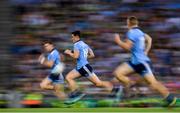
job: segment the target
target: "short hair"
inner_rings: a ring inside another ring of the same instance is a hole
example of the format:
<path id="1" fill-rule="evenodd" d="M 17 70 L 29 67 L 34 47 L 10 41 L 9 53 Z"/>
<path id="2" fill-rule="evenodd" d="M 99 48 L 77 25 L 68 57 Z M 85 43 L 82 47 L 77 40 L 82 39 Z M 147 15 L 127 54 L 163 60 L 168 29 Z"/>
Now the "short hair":
<path id="1" fill-rule="evenodd" d="M 133 16 L 129 16 L 131 17 L 128 17 L 129 23 L 132 25 L 138 25 L 138 21 L 137 17 Z"/>
<path id="2" fill-rule="evenodd" d="M 50 40 L 43 40 L 42 43 L 42 45 L 49 44 L 54 45 L 52 41 Z"/>
<path id="3" fill-rule="evenodd" d="M 79 36 L 79 38 L 81 34 L 80 31 L 75 31 L 71 33 L 75 36 Z"/>

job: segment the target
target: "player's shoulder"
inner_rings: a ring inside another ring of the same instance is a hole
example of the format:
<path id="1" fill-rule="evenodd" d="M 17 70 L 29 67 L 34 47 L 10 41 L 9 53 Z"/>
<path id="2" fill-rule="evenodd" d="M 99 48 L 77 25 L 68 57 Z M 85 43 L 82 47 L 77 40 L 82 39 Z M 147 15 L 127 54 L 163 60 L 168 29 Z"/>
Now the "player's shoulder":
<path id="1" fill-rule="evenodd" d="M 89 45 L 83 41 L 81 42 L 82 44 L 81 45 L 86 48 L 90 46 Z"/>
<path id="2" fill-rule="evenodd" d="M 133 29 L 129 29 L 127 32 L 128 35 L 133 34 L 135 33 L 137 29 L 131 28 Z"/>
<path id="3" fill-rule="evenodd" d="M 59 51 L 56 49 L 53 50 L 53 52 L 52 50 L 50 54 L 53 55 L 59 55 Z"/>
<path id="4" fill-rule="evenodd" d="M 81 40 L 79 41 L 75 43 L 74 42 L 74 46 L 80 46 L 85 44 L 85 42 Z"/>
<path id="5" fill-rule="evenodd" d="M 141 33 L 144 34 L 144 32 L 138 27 L 136 28 L 130 29 L 127 33 L 127 34 L 132 35 Z"/>

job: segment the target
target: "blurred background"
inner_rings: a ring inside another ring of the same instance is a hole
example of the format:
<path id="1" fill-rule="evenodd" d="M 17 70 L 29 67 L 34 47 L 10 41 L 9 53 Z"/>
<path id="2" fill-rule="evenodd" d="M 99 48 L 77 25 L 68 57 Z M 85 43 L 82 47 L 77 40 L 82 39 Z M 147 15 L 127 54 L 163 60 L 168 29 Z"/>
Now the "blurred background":
<path id="1" fill-rule="evenodd" d="M 128 98 L 123 92 L 119 102 L 115 102 L 103 89 L 95 87 L 85 78 L 81 78 L 77 80 L 79 85 L 87 95 L 87 96 L 77 103 L 70 106 L 66 106 L 55 97 L 51 91 L 44 91 L 40 89 L 39 84 L 42 79 L 46 77 L 48 73 L 48 69 L 41 66 L 37 60 L 41 52 L 41 42 L 45 39 L 51 39 L 55 44 L 57 48 L 61 53 L 68 48 L 72 49 L 73 45 L 70 39 L 72 30 L 80 30 L 82 33 L 82 39 L 91 46 L 95 53 L 96 58 L 90 60 L 90 63 L 99 77 L 103 80 L 111 81 L 113 77 L 112 71 L 121 63 L 128 60 L 130 55 L 116 45 L 113 41 L 112 33 L 119 33 L 123 35 L 127 32 L 126 23 L 126 18 L 133 15 L 138 17 L 140 21 L 140 27 L 153 38 L 152 50 L 151 50 L 149 55 L 152 60 L 154 73 L 157 79 L 164 83 L 165 86 L 174 94 L 180 98 L 180 0 L 0 0 L 0 73 L 0 108 L 9 107 L 109 107 L 118 106 L 147 107 L 162 106 L 160 95 L 147 87 L 147 86 L 139 76 L 134 74 L 129 77 L 133 80 L 137 82 L 136 87 L 132 88 Z M 65 56 L 66 69 L 63 74 L 66 75 L 68 71 L 72 70 L 76 62 L 69 57 Z M 177 106 L 180 106 L 179 101 Z M 114 83 L 118 85 L 119 83 Z"/>

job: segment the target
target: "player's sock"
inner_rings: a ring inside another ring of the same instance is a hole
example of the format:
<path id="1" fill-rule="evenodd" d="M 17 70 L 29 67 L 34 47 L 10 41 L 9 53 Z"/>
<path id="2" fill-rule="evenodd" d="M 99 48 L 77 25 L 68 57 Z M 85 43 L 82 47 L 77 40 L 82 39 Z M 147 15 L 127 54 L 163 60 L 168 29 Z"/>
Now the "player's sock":
<path id="1" fill-rule="evenodd" d="M 113 95 L 117 90 L 118 88 L 114 86 L 113 87 L 113 88 L 111 92 Z"/>
<path id="2" fill-rule="evenodd" d="M 77 95 L 78 94 L 76 93 L 80 91 L 77 89 L 69 94 L 69 98 L 73 98 Z"/>
<path id="3" fill-rule="evenodd" d="M 120 98 L 122 91 L 122 87 L 121 86 L 115 87 L 114 85 L 110 96 L 110 97 L 115 99 L 117 101 L 121 100 L 120 99 Z"/>
<path id="4" fill-rule="evenodd" d="M 79 90 L 78 89 L 72 92 L 73 98 L 80 96 L 82 94 L 84 94 Z"/>
<path id="5" fill-rule="evenodd" d="M 175 105 L 177 99 L 174 95 L 170 94 L 165 98 L 165 99 L 168 105 L 166 105 L 170 107 L 174 105 Z"/>
<path id="6" fill-rule="evenodd" d="M 123 99 L 129 98 L 135 96 L 135 92 L 134 94 L 132 90 L 134 88 L 136 88 L 136 83 L 135 82 L 131 82 L 123 88 L 123 92 L 122 96 L 123 94 Z"/>
<path id="7" fill-rule="evenodd" d="M 69 98 L 66 102 L 65 100 L 65 104 L 72 104 L 78 101 L 85 96 L 85 94 L 78 90 L 74 90 L 76 91 L 71 92 L 69 96 Z"/>
<path id="8" fill-rule="evenodd" d="M 113 97 L 114 98 L 116 93 L 118 90 L 118 88 L 114 86 L 113 86 L 110 96 L 111 97 Z"/>

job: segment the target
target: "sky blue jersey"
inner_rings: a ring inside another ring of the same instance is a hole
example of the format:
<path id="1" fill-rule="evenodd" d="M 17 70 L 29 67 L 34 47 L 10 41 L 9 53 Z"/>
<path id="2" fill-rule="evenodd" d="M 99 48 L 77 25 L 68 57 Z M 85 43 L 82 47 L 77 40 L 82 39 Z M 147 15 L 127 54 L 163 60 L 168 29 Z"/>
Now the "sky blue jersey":
<path id="1" fill-rule="evenodd" d="M 127 32 L 127 38 L 133 42 L 133 45 L 131 49 L 131 62 L 134 64 L 142 63 L 145 62 L 150 61 L 150 60 L 146 54 L 145 56 L 145 36 L 144 38 L 145 33 L 144 33 L 137 27 L 135 27 L 131 29 Z"/>
<path id="2" fill-rule="evenodd" d="M 89 46 L 87 44 L 80 40 L 81 41 L 79 41 L 75 43 L 74 44 L 74 50 L 80 51 L 79 52 L 79 58 L 77 60 L 77 64 L 76 69 L 79 69 L 87 64 L 88 64 L 87 57 L 88 59 L 88 52 Z"/>
<path id="3" fill-rule="evenodd" d="M 52 71 L 56 65 L 60 63 L 61 62 L 60 59 L 60 54 L 55 48 L 54 50 L 49 53 L 48 52 L 47 60 L 50 61 L 54 61 L 54 63 L 51 69 L 51 74 L 52 72 Z"/>

